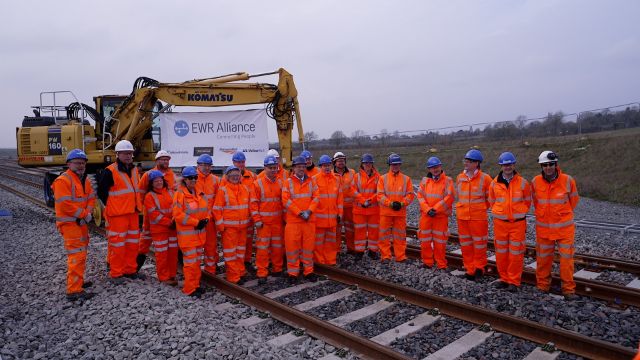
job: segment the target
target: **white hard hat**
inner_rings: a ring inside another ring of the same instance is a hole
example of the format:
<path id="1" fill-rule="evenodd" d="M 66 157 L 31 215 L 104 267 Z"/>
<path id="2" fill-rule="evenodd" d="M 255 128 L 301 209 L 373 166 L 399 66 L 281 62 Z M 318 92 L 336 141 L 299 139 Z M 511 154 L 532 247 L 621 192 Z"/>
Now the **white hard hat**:
<path id="1" fill-rule="evenodd" d="M 344 153 L 340 152 L 336 152 L 333 156 L 333 159 L 334 161 L 341 158 L 344 159 L 346 159 L 346 155 Z"/>
<path id="2" fill-rule="evenodd" d="M 539 155 L 538 162 L 540 164 L 549 163 L 553 162 L 554 163 L 558 161 L 558 157 L 556 153 L 552 151 L 546 150 L 548 151 L 544 151 Z"/>
<path id="3" fill-rule="evenodd" d="M 168 152 L 164 150 L 159 150 L 161 151 L 158 151 L 155 157 L 156 160 L 162 157 L 166 157 L 171 158 L 171 156 Z"/>
<path id="4" fill-rule="evenodd" d="M 273 157 L 278 158 L 280 157 L 278 151 L 274 149 L 269 149 L 267 153 L 267 156 L 275 156 Z"/>
<path id="5" fill-rule="evenodd" d="M 115 149 L 116 152 L 127 151 L 134 151 L 134 148 L 130 141 L 126 140 L 121 140 L 116 144 Z"/>

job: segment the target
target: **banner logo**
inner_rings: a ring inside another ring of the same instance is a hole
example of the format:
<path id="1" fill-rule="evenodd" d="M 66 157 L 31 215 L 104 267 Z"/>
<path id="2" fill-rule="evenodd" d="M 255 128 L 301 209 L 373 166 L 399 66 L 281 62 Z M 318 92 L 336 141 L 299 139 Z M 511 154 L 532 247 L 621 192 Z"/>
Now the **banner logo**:
<path id="1" fill-rule="evenodd" d="M 181 120 L 177 120 L 174 126 L 174 131 L 179 137 L 183 137 L 187 135 L 189 131 L 189 126 L 186 121 Z"/>

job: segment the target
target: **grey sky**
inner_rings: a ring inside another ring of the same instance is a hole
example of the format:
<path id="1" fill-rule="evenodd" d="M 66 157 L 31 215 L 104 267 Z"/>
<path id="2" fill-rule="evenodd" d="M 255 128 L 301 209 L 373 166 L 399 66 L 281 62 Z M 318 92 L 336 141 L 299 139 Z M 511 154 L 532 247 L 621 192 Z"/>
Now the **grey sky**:
<path id="1" fill-rule="evenodd" d="M 558 110 L 569 112 L 639 101 L 640 65 L 640 1 L 352 1 L 32 1 L 4 1 L 0 29 L 0 87 L 2 109 L 0 147 L 15 147 L 15 128 L 37 103 L 40 90 L 73 90 L 82 102 L 90 103 L 97 94 L 128 94 L 137 76 L 147 76 L 167 83 L 240 71 L 259 73 L 284 67 L 295 76 L 305 129 L 326 137 L 339 128 L 349 135 L 359 128 L 372 135 L 383 129 L 404 131 L 489 121 L 510 120 L 521 114 L 534 117 Z"/>

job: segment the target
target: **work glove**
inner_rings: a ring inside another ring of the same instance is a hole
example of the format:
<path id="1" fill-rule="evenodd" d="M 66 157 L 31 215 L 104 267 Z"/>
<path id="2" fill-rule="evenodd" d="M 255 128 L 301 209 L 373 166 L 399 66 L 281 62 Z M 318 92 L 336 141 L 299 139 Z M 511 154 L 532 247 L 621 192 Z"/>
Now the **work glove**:
<path id="1" fill-rule="evenodd" d="M 169 226 L 169 229 L 174 230 L 176 229 L 176 224 L 175 220 L 172 220 L 172 221 Z"/>
<path id="2" fill-rule="evenodd" d="M 310 217 L 312 211 L 306 210 L 299 213 L 299 216 L 306 221 L 308 221 Z"/>
<path id="3" fill-rule="evenodd" d="M 259 229 L 263 227 L 263 222 L 259 221 L 255 223 L 255 226 L 258 230 Z"/>
<path id="4" fill-rule="evenodd" d="M 402 203 L 397 201 L 393 201 L 395 202 L 392 202 L 391 207 L 393 210 L 398 211 L 402 208 Z"/>
<path id="5" fill-rule="evenodd" d="M 201 230 L 207 225 L 208 221 L 208 219 L 200 219 L 196 227 L 195 226 L 196 230 Z"/>
<path id="6" fill-rule="evenodd" d="M 430 209 L 427 214 L 429 215 L 427 216 L 433 217 L 437 214 L 436 213 L 435 209 Z"/>
<path id="7" fill-rule="evenodd" d="M 84 219 L 85 223 L 89 223 L 92 219 L 92 217 L 91 213 L 88 213 L 85 217 Z"/>
<path id="8" fill-rule="evenodd" d="M 77 224 L 81 226 L 83 225 L 87 225 L 86 224 L 85 220 L 81 218 L 77 218 L 76 221 Z"/>
<path id="9" fill-rule="evenodd" d="M 370 200 L 366 200 L 363 205 L 364 208 L 367 208 L 371 206 L 371 204 Z"/>

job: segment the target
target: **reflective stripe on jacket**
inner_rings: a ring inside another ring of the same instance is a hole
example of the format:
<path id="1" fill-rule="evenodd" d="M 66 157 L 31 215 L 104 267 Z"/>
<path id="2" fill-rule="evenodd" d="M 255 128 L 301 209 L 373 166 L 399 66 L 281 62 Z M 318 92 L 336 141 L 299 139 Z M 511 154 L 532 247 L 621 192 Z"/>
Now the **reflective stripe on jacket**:
<path id="1" fill-rule="evenodd" d="M 176 228 L 179 241 L 181 247 L 196 247 L 203 246 L 206 227 L 201 230 L 194 229 L 198 225 L 199 220 L 209 218 L 210 215 L 207 207 L 207 203 L 205 199 L 197 193 L 192 194 L 184 185 L 181 185 L 174 195 L 172 213 L 173 217 L 176 222 Z"/>
<path id="2" fill-rule="evenodd" d="M 176 188 L 176 179 L 175 174 L 170 168 L 165 171 L 159 170 L 156 166 L 148 171 L 145 172 L 141 177 L 139 183 L 139 188 L 142 194 L 146 194 L 148 192 L 149 186 L 148 176 L 151 170 L 155 170 L 162 171 L 164 180 L 167 182 L 167 187 L 173 192 Z"/>
<path id="3" fill-rule="evenodd" d="M 458 175 L 456 182 L 455 196 L 457 201 L 456 208 L 456 218 L 462 220 L 487 220 L 487 210 L 490 205 L 488 201 L 489 191 L 492 178 L 478 169 L 476 173 L 470 178 L 463 172 Z"/>
<path id="4" fill-rule="evenodd" d="M 536 222 L 536 231 L 539 235 L 544 237 L 559 238 L 564 237 L 564 233 L 563 229 L 570 228 L 572 229 L 574 225 L 574 210 L 579 201 L 579 197 L 577 187 L 574 179 L 570 176 L 565 174 L 558 168 L 558 177 L 554 180 L 549 182 L 541 175 L 536 176 L 532 181 L 533 203 L 535 208 Z"/>
<path id="5" fill-rule="evenodd" d="M 195 185 L 195 189 L 198 194 L 203 194 L 202 196 L 207 200 L 209 209 L 212 209 L 218 189 L 220 185 L 220 178 L 215 175 L 211 173 L 205 176 L 199 169 L 197 170 L 198 178 Z"/>
<path id="6" fill-rule="evenodd" d="M 315 223 L 315 212 L 319 204 L 319 189 L 313 178 L 306 176 L 301 180 L 293 174 L 285 183 L 282 193 L 282 203 L 286 211 L 286 223 L 305 223 L 306 221 L 298 216 L 300 212 L 308 210 L 312 211 L 311 218 L 307 221 Z"/>
<path id="7" fill-rule="evenodd" d="M 265 224 L 282 224 L 283 213 L 282 198 L 282 194 L 283 180 L 276 177 L 275 181 L 271 181 L 268 177 L 264 176 L 259 178 L 254 183 L 252 187 L 253 192 L 250 206 L 251 210 L 251 215 L 255 223 L 262 222 Z"/>
<path id="8" fill-rule="evenodd" d="M 516 173 L 507 186 L 501 179 L 501 172 L 492 182 L 490 186 L 489 199 L 491 206 L 491 210 L 493 218 L 508 221 L 513 221 L 525 218 L 531 205 L 531 186 L 528 181 Z"/>
<path id="9" fill-rule="evenodd" d="M 144 205 L 150 226 L 150 231 L 154 233 L 165 232 L 169 231 L 168 227 L 169 227 L 172 221 L 173 192 L 168 190 L 167 188 L 163 188 L 159 194 L 152 190 L 145 195 Z"/>
<path id="10" fill-rule="evenodd" d="M 85 176 L 83 188 L 80 178 L 72 170 L 67 170 L 54 180 L 52 187 L 55 199 L 56 227 L 66 223 L 75 223 L 77 219 L 82 219 L 92 212 L 95 204 L 95 195 L 89 179 Z"/>
<path id="11" fill-rule="evenodd" d="M 213 208 L 213 214 L 216 222 L 216 226 L 231 227 L 236 227 L 240 228 L 249 226 L 250 220 L 250 210 L 251 192 L 248 187 L 241 183 L 237 184 L 233 184 L 227 181 L 218 189 Z"/>
<path id="12" fill-rule="evenodd" d="M 356 174 L 354 170 L 347 168 L 345 172 L 342 174 L 334 170 L 334 174 L 338 177 L 343 195 L 344 201 L 344 207 L 347 208 L 353 207 L 354 197 L 353 188 L 354 178 Z"/>
<path id="13" fill-rule="evenodd" d="M 421 180 L 417 194 L 422 215 L 426 216 L 428 212 L 433 208 L 436 212 L 436 217 L 447 217 L 451 215 L 455 194 L 453 184 L 453 180 L 449 177 L 443 171 L 437 180 L 431 177 L 425 177 Z"/>
<path id="14" fill-rule="evenodd" d="M 109 190 L 109 195 L 106 206 L 105 214 L 107 217 L 131 214 L 140 212 L 143 208 L 142 203 L 142 197 L 139 188 L 139 177 L 137 167 L 131 168 L 131 177 L 125 172 L 119 171 L 117 163 L 113 163 L 105 169 L 112 173 L 114 183 Z"/>
<path id="15" fill-rule="evenodd" d="M 354 203 L 353 214 L 370 215 L 379 214 L 380 211 L 376 194 L 377 190 L 377 184 L 381 174 L 374 168 L 371 176 L 368 176 L 366 172 L 362 169 L 355 175 L 352 188 L 352 191 L 354 195 Z M 362 207 L 362 206 L 367 199 L 371 205 L 366 208 Z"/>
<path id="16" fill-rule="evenodd" d="M 334 227 L 337 225 L 337 216 L 343 216 L 343 193 L 341 183 L 340 176 L 334 173 L 327 174 L 322 172 L 314 176 L 314 180 L 318 187 L 319 205 L 315 211 L 316 221 L 316 226 L 325 228 Z"/>
<path id="17" fill-rule="evenodd" d="M 414 200 L 415 196 L 411 180 L 408 176 L 401 173 L 394 174 L 390 171 L 380 177 L 377 186 L 377 198 L 380 205 L 380 216 L 406 216 L 406 207 Z M 402 210 L 396 211 L 391 208 L 391 204 L 396 201 L 402 203 Z"/>

